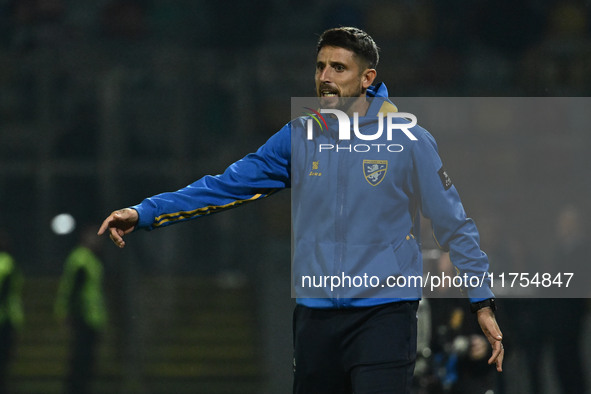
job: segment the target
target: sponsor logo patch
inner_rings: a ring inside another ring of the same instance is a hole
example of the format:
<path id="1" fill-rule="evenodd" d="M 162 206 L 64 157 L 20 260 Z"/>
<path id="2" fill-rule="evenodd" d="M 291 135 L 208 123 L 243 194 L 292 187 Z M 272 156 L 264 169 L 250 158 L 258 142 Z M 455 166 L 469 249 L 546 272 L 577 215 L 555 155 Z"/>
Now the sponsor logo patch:
<path id="1" fill-rule="evenodd" d="M 452 185 L 452 181 L 451 179 L 444 168 L 445 167 L 441 167 L 441 168 L 438 172 L 438 174 L 440 178 L 444 188 L 446 190 L 450 189 Z"/>
<path id="2" fill-rule="evenodd" d="M 313 161 L 312 164 L 312 169 L 309 174 L 309 176 L 322 176 L 322 174 L 319 169 L 319 161 Z"/>

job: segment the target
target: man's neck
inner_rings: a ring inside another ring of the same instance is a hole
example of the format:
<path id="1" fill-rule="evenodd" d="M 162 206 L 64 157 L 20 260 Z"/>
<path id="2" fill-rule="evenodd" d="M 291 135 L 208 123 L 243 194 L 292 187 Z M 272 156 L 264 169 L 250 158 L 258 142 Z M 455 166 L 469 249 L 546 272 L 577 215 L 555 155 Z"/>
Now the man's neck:
<path id="1" fill-rule="evenodd" d="M 363 96 L 361 96 L 356 99 L 352 99 L 353 101 L 346 112 L 349 116 L 353 116 L 354 113 L 358 113 L 359 116 L 365 116 L 367 112 L 369 107 L 369 103 L 364 94 Z"/>

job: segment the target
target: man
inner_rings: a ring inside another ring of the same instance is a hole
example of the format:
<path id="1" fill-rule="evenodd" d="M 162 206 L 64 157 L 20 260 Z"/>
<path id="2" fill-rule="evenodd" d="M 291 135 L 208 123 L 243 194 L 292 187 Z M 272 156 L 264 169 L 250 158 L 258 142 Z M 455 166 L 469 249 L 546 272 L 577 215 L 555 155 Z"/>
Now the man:
<path id="1" fill-rule="evenodd" d="M 433 138 L 418 126 L 411 129 L 418 140 L 395 153 L 382 149 L 366 163 L 382 164 L 363 176 L 361 168 L 366 162 L 361 155 L 323 156 L 319 160 L 318 143 L 334 146 L 342 141 L 333 132 L 316 133 L 317 141 L 304 139 L 309 118 L 300 117 L 287 124 L 258 150 L 232 165 L 222 175 L 205 177 L 174 193 L 164 193 L 147 199 L 135 206 L 115 211 L 105 219 L 99 230 L 99 236 L 108 230 L 110 237 L 117 246 L 125 247 L 123 236 L 139 228 L 154 229 L 216 212 L 263 198 L 280 189 L 292 187 L 293 266 L 297 304 L 294 314 L 294 393 L 409 393 L 416 354 L 416 317 L 420 288 L 391 294 L 336 293 L 324 287 L 318 296 L 301 285 L 296 274 L 324 273 L 336 264 L 346 272 L 374 272 L 405 275 L 422 270 L 416 223 L 419 209 L 432 220 L 435 235 L 444 249 L 448 249 L 461 272 L 474 276 L 486 273 L 489 261 L 478 245 L 478 234 L 472 221 L 466 217 L 457 192 L 442 167 Z M 387 100 L 387 90 L 384 84 L 372 86 L 377 74 L 378 50 L 372 38 L 360 29 L 345 27 L 325 31 L 318 41 L 315 79 L 317 95 L 323 107 L 341 110 L 349 115 L 358 114 L 359 128 L 368 129 L 362 119 L 375 119 L 369 124 L 376 125 L 376 115 L 384 110 L 395 111 L 395 106 Z M 488 364 L 495 363 L 498 371 L 502 370 L 503 355 L 502 336 L 493 314 L 494 300 L 488 284 L 484 281 L 484 288 L 470 296 L 480 324 L 494 351 Z M 388 160 L 395 164 L 390 171 L 385 167 Z M 361 186 L 372 190 L 360 193 Z M 335 123 L 327 115 L 324 122 Z M 407 138 L 399 133 L 394 138 Z"/>

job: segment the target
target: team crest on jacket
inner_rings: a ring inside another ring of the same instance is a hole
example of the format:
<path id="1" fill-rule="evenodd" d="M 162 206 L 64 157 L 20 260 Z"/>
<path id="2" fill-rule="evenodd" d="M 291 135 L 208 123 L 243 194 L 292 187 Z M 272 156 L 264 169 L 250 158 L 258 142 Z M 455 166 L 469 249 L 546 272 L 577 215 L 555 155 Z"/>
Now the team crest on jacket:
<path id="1" fill-rule="evenodd" d="M 385 177 L 387 171 L 388 165 L 388 160 L 363 160 L 363 171 L 365 179 L 373 186 L 377 186 Z"/>

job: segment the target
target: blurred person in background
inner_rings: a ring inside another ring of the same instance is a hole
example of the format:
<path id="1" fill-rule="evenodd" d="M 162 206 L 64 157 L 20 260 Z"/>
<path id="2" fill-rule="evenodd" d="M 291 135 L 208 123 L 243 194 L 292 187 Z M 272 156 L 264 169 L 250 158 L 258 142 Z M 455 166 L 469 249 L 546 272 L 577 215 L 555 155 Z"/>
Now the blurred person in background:
<path id="1" fill-rule="evenodd" d="M 543 356 L 546 345 L 551 349 L 552 366 L 556 373 L 560 394 L 587 394 L 586 374 L 583 365 L 582 352 L 583 327 L 588 310 L 588 300 L 584 298 L 556 298 L 534 299 L 529 305 L 531 310 L 527 312 L 529 319 L 523 319 L 522 324 L 524 333 L 522 339 L 530 375 L 531 393 L 541 393 L 545 384 L 545 374 L 543 370 Z M 550 264 L 546 269 L 547 272 L 574 272 L 573 280 L 585 281 L 586 270 L 589 270 L 588 235 L 584 228 L 581 210 L 573 205 L 564 205 L 558 213 L 555 224 L 555 243 Z"/>
<path id="2" fill-rule="evenodd" d="M 577 299 L 551 299 L 552 305 L 550 310 L 546 311 L 546 316 L 552 316 L 551 323 L 555 365 L 562 394 L 568 394 L 572 393 L 583 394 L 587 393 L 586 375 L 584 367 L 582 350 L 583 328 L 588 311 L 588 300 L 584 298 Z M 556 223 L 556 243 L 553 258 L 553 267 L 571 267 L 576 275 L 588 278 L 590 262 L 589 251 L 589 237 L 584 225 L 583 213 L 577 206 L 568 204 L 564 206 L 559 212 Z"/>
<path id="3" fill-rule="evenodd" d="M 484 363 L 491 355 L 486 337 L 482 333 L 476 321 L 467 316 L 463 300 L 458 289 L 454 287 L 440 286 L 429 300 L 431 315 L 432 332 L 431 345 L 433 370 L 440 379 L 442 392 L 453 394 L 484 394 L 494 392 L 496 374 Z M 448 253 L 442 253 L 438 260 L 438 271 L 452 277 L 456 276 L 456 272 Z M 438 393 L 440 391 L 433 391 L 432 394 Z"/>
<path id="4" fill-rule="evenodd" d="M 107 323 L 107 313 L 102 286 L 103 278 L 103 265 L 97 254 L 100 246 L 92 227 L 86 227 L 81 231 L 79 245 L 73 249 L 66 259 L 62 276 L 59 285 L 55 308 L 56 317 L 61 321 L 68 320 L 71 338 L 69 368 L 69 373 L 66 385 L 66 394 L 82 394 L 90 392 L 96 355 L 96 349 L 100 335 Z"/>
<path id="5" fill-rule="evenodd" d="M 9 364 L 12 356 L 14 346 L 16 330 L 22 326 L 24 320 L 24 316 L 21 297 L 23 279 L 18 269 L 15 261 L 9 252 L 10 250 L 10 242 L 7 234 L 0 230 L 0 394 L 6 394 L 9 392 L 7 386 Z"/>

